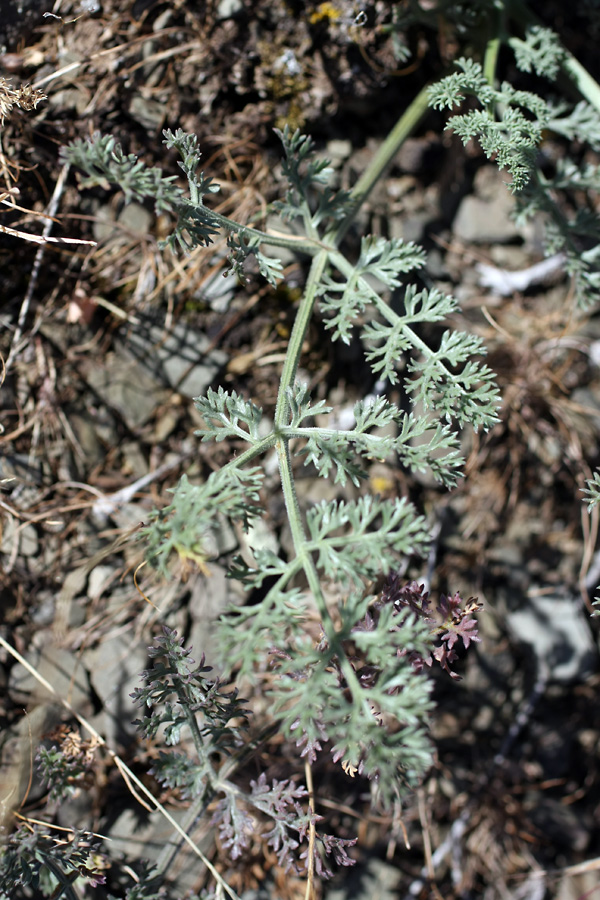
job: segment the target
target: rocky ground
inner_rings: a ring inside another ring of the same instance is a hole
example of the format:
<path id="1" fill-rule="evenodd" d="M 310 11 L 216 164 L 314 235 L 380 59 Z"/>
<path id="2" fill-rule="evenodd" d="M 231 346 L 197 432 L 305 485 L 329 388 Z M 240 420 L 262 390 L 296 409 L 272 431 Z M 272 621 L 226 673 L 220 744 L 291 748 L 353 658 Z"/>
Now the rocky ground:
<path id="1" fill-rule="evenodd" d="M 387 36 L 388 4 L 372 2 L 360 29 L 346 14 L 336 18 L 316 3 L 237 0 L 191 4 L 170 0 L 62 2 L 8 36 L 0 75 L 48 94 L 33 111 L 14 109 L 0 130 L 2 191 L 17 187 L 2 207 L 0 249 L 3 382 L 0 392 L 1 636 L 141 774 L 149 765 L 130 721 L 136 716 L 128 697 L 147 663 L 146 645 L 164 620 L 199 651 L 210 650 L 210 623 L 236 595 L 218 559 L 209 574 L 175 572 L 166 584 L 139 570 L 144 548 L 129 538 L 184 471 L 200 478 L 226 458 L 221 445 L 199 449 L 192 398 L 221 383 L 272 410 L 303 268 L 294 258 L 284 259 L 287 280 L 275 290 L 253 275 L 245 286 L 223 275 L 225 248 L 219 243 L 177 259 L 157 247 L 170 223 L 108 189 L 80 190 L 76 172 L 62 173 L 57 151 L 72 139 L 98 131 L 114 134 L 128 150 L 174 174 L 178 169 L 160 141 L 163 127 L 179 127 L 198 134 L 205 168 L 221 185 L 217 209 L 241 221 L 259 212 L 274 227 L 268 204 L 280 194 L 279 145 L 272 129 L 288 123 L 310 134 L 332 163 L 340 186 L 351 186 L 406 106 L 424 84 L 444 71 L 456 34 L 411 33 L 416 62 L 398 68 Z M 425 508 L 439 532 L 427 575 L 433 590 L 479 597 L 482 643 L 468 652 L 461 683 L 437 680 L 436 765 L 422 790 L 395 820 L 370 813 L 360 786 L 338 781 L 325 761 L 315 772 L 331 828 L 346 838 L 358 834 L 357 866 L 338 875 L 324 896 L 542 898 L 592 897 L 600 884 L 598 646 L 590 599 L 600 578 L 596 549 L 598 520 L 587 514 L 580 490 L 598 463 L 600 422 L 600 326 L 596 315 L 576 312 L 569 283 L 560 269 L 530 270 L 541 261 L 542 222 L 519 228 L 511 219 L 512 199 L 495 167 L 443 131 L 444 119 L 431 113 L 406 142 L 349 236 L 372 232 L 419 242 L 429 251 L 425 280 L 460 298 L 462 311 L 456 323 L 485 337 L 504 399 L 500 423 L 489 435 L 465 435 L 466 479 L 450 494 L 389 464 L 372 466 L 371 487 L 389 496 L 409 495 Z M 44 786 L 31 777 L 31 747 L 67 716 L 31 673 L 4 649 L 0 651 L 1 823 L 10 827 L 14 808 L 33 819 L 42 812 L 62 826 L 84 825 L 111 837 L 111 853 L 154 858 L 170 836 L 158 816 L 140 817 L 139 808 L 108 759 L 88 792 L 56 808 L 44 806 Z M 359 348 L 328 344 L 317 321 L 306 344 L 301 373 L 321 397 L 342 408 L 366 392 Z M 300 897 L 305 884 L 283 876 L 260 849 L 227 876 L 246 897 Z M 288 546 L 282 505 L 273 476 L 264 529 L 254 540 L 275 549 Z M 182 851 L 172 870 L 181 891 L 201 888 L 204 876 Z M 299 480 L 304 504 L 344 493 L 304 471 Z M 45 226 L 51 236 L 96 240 L 97 247 L 36 244 L 13 233 L 39 234 Z M 276 773 L 289 751 L 274 741 L 264 751 Z M 216 536 L 223 558 L 237 548 L 235 532 Z M 206 853 L 220 859 L 209 831 L 199 836 Z M 186 813 L 180 799 L 166 796 L 179 817 Z M 565 35 L 581 51 L 580 30 Z M 54 198 L 53 219 L 43 218 Z"/>

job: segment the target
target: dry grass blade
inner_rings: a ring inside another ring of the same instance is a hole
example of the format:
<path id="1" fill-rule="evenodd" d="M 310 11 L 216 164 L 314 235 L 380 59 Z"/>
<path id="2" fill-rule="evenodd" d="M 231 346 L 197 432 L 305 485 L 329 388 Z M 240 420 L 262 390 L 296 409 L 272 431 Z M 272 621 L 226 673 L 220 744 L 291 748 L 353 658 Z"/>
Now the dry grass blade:
<path id="1" fill-rule="evenodd" d="M 51 244 L 64 245 L 76 245 L 97 246 L 97 242 L 87 240 L 71 238 L 59 238 L 41 235 L 36 235 L 28 232 L 24 232 L 4 225 L 0 224 L 0 232 L 34 243 L 41 245 Z"/>
<path id="2" fill-rule="evenodd" d="M 234 900 L 239 900 L 238 896 L 188 835 L 160 802 L 127 765 L 106 743 L 104 739 L 87 719 L 79 714 L 68 701 L 58 694 L 50 682 L 46 679 L 10 644 L 0 635 L 0 646 L 28 671 L 79 723 L 107 752 L 121 773 L 132 795 L 147 809 L 149 808 L 139 795 L 143 795 L 151 804 L 169 823 L 190 848 L 201 860 L 223 890 Z"/>

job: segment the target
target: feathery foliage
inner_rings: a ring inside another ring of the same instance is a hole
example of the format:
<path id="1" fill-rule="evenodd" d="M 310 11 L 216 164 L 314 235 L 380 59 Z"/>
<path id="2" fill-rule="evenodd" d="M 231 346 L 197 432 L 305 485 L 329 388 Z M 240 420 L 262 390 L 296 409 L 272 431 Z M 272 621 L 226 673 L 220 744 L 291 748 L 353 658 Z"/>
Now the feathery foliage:
<path id="1" fill-rule="evenodd" d="M 479 143 L 485 155 L 511 176 L 510 189 L 517 197 L 516 218 L 521 222 L 542 213 L 546 220 L 546 254 L 563 253 L 566 259 L 565 268 L 574 281 L 577 299 L 581 307 L 589 307 L 600 299 L 600 219 L 595 209 L 593 192 L 598 189 L 599 167 L 591 164 L 580 167 L 567 157 L 558 163 L 553 174 L 547 174 L 542 165 L 545 138 L 553 133 L 571 143 L 587 145 L 596 152 L 600 146 L 600 88 L 594 82 L 590 87 L 580 79 L 577 86 L 586 91 L 586 98 L 575 104 L 544 99 L 534 91 L 517 89 L 506 81 L 497 86 L 491 66 L 484 67 L 474 59 L 462 57 L 456 61 L 457 71 L 431 87 L 429 93 L 430 103 L 434 108 L 455 110 L 471 101 L 466 112 L 452 114 L 447 124 L 466 144 L 473 139 Z M 573 65 L 558 36 L 548 29 L 530 23 L 523 38 L 511 37 L 508 41 L 520 70 L 554 82 L 562 71 L 573 72 Z M 575 212 L 570 212 L 572 190 L 589 191 L 587 205 L 579 205 Z"/>
<path id="2" fill-rule="evenodd" d="M 129 196 L 159 198 L 178 215 L 170 245 L 210 244 L 217 229 L 224 230 L 231 251 L 230 266 L 241 274 L 245 258 L 252 253 L 261 267 L 261 246 L 278 242 L 313 258 L 283 369 L 273 426 L 265 430 L 260 406 L 220 386 L 194 401 L 203 423 L 197 434 L 203 441 L 241 441 L 247 448 L 198 485 L 182 477 L 168 506 L 154 513 L 143 530 L 148 561 L 166 574 L 173 558 L 196 562 L 203 570 L 211 553 L 210 533 L 224 517 L 240 522 L 245 531 L 261 514 L 262 457 L 275 448 L 295 552 L 287 561 L 266 548 L 253 551 L 255 566 L 236 556 L 228 572 L 249 590 L 269 586 L 260 604 L 238 606 L 222 618 L 219 631 L 224 677 L 262 678 L 267 660 L 278 677 L 269 679 L 273 714 L 283 732 L 310 762 L 326 748 L 347 774 L 370 778 L 374 795 L 386 806 L 419 781 L 431 761 L 428 727 L 431 683 L 422 673 L 424 661 L 433 659 L 437 639 L 427 615 L 394 600 L 386 602 L 368 586 L 390 576 L 403 561 L 427 554 L 430 538 L 428 521 L 405 499 L 384 499 L 363 494 L 354 501 L 333 500 L 302 511 L 295 491 L 293 459 L 298 456 L 320 476 L 361 486 L 372 460 L 396 459 L 409 470 L 429 470 L 442 485 L 453 486 L 461 466 L 457 427 L 490 428 L 498 419 L 499 399 L 492 372 L 480 361 L 486 350 L 477 337 L 447 330 L 429 344 L 422 326 L 437 325 L 458 308 L 455 300 L 436 289 L 425 289 L 405 281 L 425 264 L 424 250 L 411 243 L 367 235 L 355 262 L 338 249 L 339 238 L 356 208 L 351 192 L 330 190 L 328 161 L 316 157 L 311 139 L 285 129 L 281 133 L 288 190 L 277 210 L 285 218 L 300 218 L 306 237 L 275 238 L 214 213 L 204 205 L 204 197 L 216 188 L 198 169 L 200 156 L 194 136 L 165 132 L 165 145 L 178 151 L 188 183 L 189 198 L 154 169 L 142 176 L 145 167 L 103 137 L 65 150 L 64 155 L 87 172 L 86 183 L 110 179 Z M 274 822 L 267 839 L 285 866 L 298 865 L 292 854 L 318 819 L 300 805 L 306 793 L 292 781 L 269 784 L 261 776 L 244 796 L 220 775 L 225 752 L 236 754 L 236 743 L 224 744 L 232 718 L 247 715 L 236 695 L 223 694 L 220 682 L 207 683 L 204 664 L 193 669 L 174 634 L 165 629 L 155 653 L 164 659 L 145 674 L 148 686 L 133 695 L 136 702 L 153 708 L 150 717 L 137 722 L 145 738 L 161 734 L 168 748 L 190 734 L 196 752 L 162 751 L 152 770 L 161 783 L 188 798 L 218 798 L 213 818 L 222 844 L 234 860 L 247 850 L 254 807 Z M 375 379 L 401 385 L 416 409 L 406 413 L 385 395 L 366 398 L 354 404 L 354 427 L 336 428 L 334 411 L 295 379 L 302 339 L 311 316 L 318 313 L 334 339 L 348 343 L 356 328 Z M 344 842 L 326 835 L 312 841 L 316 871 L 327 872 L 318 848 L 349 865 Z M 280 276 L 282 266 L 270 259 L 262 274 L 270 281 Z M 391 291 L 403 300 L 391 306 Z M 319 636 L 311 628 L 316 616 Z"/>

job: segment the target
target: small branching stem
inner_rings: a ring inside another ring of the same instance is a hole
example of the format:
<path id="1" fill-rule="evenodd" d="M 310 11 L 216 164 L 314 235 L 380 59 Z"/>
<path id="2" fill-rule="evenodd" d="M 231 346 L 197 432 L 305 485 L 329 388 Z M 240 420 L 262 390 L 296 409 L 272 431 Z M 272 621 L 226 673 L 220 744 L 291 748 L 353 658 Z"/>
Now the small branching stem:
<path id="1" fill-rule="evenodd" d="M 584 67 L 568 50 L 564 47 L 564 58 L 562 64 L 562 68 L 576 86 L 581 94 L 596 110 L 600 111 L 600 86 Z M 524 29 L 533 25 L 542 26 L 543 24 L 539 17 L 529 9 L 528 5 L 520 0 L 508 0 L 507 5 L 508 14 L 512 20 Z M 517 39 L 510 37 L 507 42 L 512 49 L 517 45 Z"/>
<path id="2" fill-rule="evenodd" d="M 329 251 L 323 250 L 313 258 L 304 294 L 298 310 L 290 338 L 282 371 L 274 419 L 274 430 L 283 429 L 288 423 L 289 405 L 288 390 L 293 387 L 305 337 L 312 316 L 317 295 L 317 290 L 328 262 Z"/>
<path id="3" fill-rule="evenodd" d="M 400 324 L 402 332 L 410 342 L 411 346 L 422 353 L 425 358 L 430 359 L 435 358 L 435 353 L 424 340 L 422 340 L 410 326 L 401 323 L 400 317 L 382 300 L 380 296 L 368 283 L 364 278 L 360 277 L 357 280 L 357 285 L 361 290 L 368 294 L 377 311 L 393 326 Z M 341 273 L 350 279 L 354 274 L 354 267 L 348 261 L 343 254 L 337 252 L 332 254 L 331 261 Z M 455 376 L 438 358 L 437 363 L 439 370 L 450 383 L 458 382 Z"/>
<path id="4" fill-rule="evenodd" d="M 59 884 L 51 896 L 50 900 L 59 900 L 59 898 L 64 897 L 68 900 L 78 900 L 77 895 L 73 888 L 73 884 L 79 876 L 79 872 L 74 872 L 69 875 L 65 874 L 59 866 L 52 859 L 44 858 L 44 864 L 59 882 Z"/>
<path id="5" fill-rule="evenodd" d="M 295 252 L 303 253 L 309 256 L 314 256 L 323 250 L 332 249 L 325 243 L 319 240 L 316 231 L 311 230 L 315 233 L 307 237 L 292 235 L 288 236 L 266 232 L 249 225 L 243 225 L 228 217 L 211 209 L 209 214 L 215 225 L 219 225 L 227 231 L 255 238 L 262 244 L 289 249 Z"/>
<path id="6" fill-rule="evenodd" d="M 364 172 L 357 182 L 351 192 L 354 203 L 339 224 L 324 236 L 325 243 L 331 243 L 338 247 L 349 229 L 355 216 L 377 183 L 381 178 L 405 141 L 414 131 L 429 110 L 428 99 L 428 85 L 422 89 L 402 115 L 392 130 L 380 146 Z"/>

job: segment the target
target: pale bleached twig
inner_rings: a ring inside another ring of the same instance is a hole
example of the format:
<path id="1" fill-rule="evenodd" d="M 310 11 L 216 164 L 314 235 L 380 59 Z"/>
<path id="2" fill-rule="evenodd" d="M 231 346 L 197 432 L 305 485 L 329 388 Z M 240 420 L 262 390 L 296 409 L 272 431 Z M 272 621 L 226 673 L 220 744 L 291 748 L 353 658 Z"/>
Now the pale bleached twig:
<path id="1" fill-rule="evenodd" d="M 543 283 L 550 277 L 564 268 L 566 257 L 563 253 L 558 253 L 532 266 L 520 270 L 514 271 L 503 269 L 484 263 L 477 263 L 475 267 L 479 275 L 479 282 L 481 286 L 488 287 L 494 292 L 503 296 L 508 296 L 516 292 L 523 292 L 533 285 Z"/>
<path id="2" fill-rule="evenodd" d="M 50 243 L 55 244 L 79 245 L 96 246 L 97 242 L 88 240 L 69 238 L 58 238 L 47 236 L 28 233 L 0 224 L 0 232 L 8 234 L 30 242 L 36 243 L 41 245 Z"/>
<path id="3" fill-rule="evenodd" d="M 92 516 L 98 521 L 103 522 L 117 510 L 119 506 L 130 501 L 136 493 L 180 464 L 186 457 L 180 456 L 150 472 L 116 492 L 106 495 L 100 495 L 91 508 Z"/>
<path id="4" fill-rule="evenodd" d="M 30 235 L 27 239 L 31 239 L 40 245 L 37 250 L 28 287 L 21 306 L 10 350 L 6 363 L 7 370 L 21 348 L 20 344 L 31 301 L 43 260 L 46 243 L 71 243 L 76 239 L 59 239 L 50 237 L 53 221 L 70 167 L 68 162 L 62 167 L 56 182 L 52 196 L 46 212 L 48 217 L 41 236 L 36 240 L 36 236 Z M 3 231 L 8 231 L 7 226 L 0 226 Z M 13 234 L 17 233 L 13 230 Z"/>
<path id="5" fill-rule="evenodd" d="M 232 900 L 239 900 L 238 895 L 227 883 L 200 849 L 160 802 L 126 764 L 107 744 L 105 740 L 89 721 L 83 716 L 63 697 L 59 694 L 51 683 L 45 678 L 9 643 L 0 634 L 0 645 L 36 679 L 53 696 L 57 699 L 98 742 L 104 748 L 119 770 L 123 777 L 127 776 L 127 786 L 135 785 L 134 796 L 141 802 L 140 794 L 144 795 L 152 805 L 169 823 L 191 849 L 200 859 L 221 887 L 228 893 Z"/>

